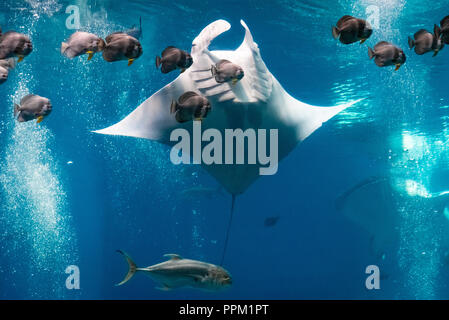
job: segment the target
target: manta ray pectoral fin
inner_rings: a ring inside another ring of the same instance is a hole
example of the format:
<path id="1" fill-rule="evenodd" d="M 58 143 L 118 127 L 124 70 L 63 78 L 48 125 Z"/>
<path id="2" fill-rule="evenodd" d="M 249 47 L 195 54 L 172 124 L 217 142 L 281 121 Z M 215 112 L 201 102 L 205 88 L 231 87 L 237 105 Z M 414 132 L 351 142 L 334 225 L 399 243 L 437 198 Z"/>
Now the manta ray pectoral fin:
<path id="1" fill-rule="evenodd" d="M 192 73 L 199 74 L 198 69 L 206 73 L 208 77 L 211 77 L 210 67 L 212 54 L 207 49 L 211 41 L 216 37 L 230 28 L 230 24 L 223 20 L 217 20 L 206 27 L 194 40 L 192 46 L 192 54 L 194 62 L 192 67 L 181 73 L 179 77 L 155 93 L 121 121 L 105 129 L 94 131 L 96 133 L 102 134 L 127 136 L 155 140 L 163 143 L 170 144 L 170 135 L 172 131 L 181 126 L 176 120 L 174 115 L 170 113 L 170 108 L 172 101 L 176 101 L 182 94 L 188 91 L 200 92 L 204 94 L 193 79 Z M 218 93 L 226 90 L 221 88 Z M 236 96 L 228 95 L 231 99 Z"/>
<path id="2" fill-rule="evenodd" d="M 194 61 L 194 65 L 172 82 L 157 92 L 148 99 L 121 121 L 112 126 L 95 132 L 101 134 L 128 136 L 160 141 L 168 144 L 171 131 L 179 127 L 174 115 L 170 114 L 170 106 L 173 100 L 177 100 L 185 91 L 199 91 L 206 97 L 212 96 L 219 97 L 219 101 L 232 100 L 236 98 L 227 82 L 218 86 L 210 71 L 210 65 L 217 59 L 214 54 L 207 50 L 208 46 L 213 39 L 230 28 L 229 23 L 223 20 L 218 20 L 208 25 L 193 41 L 192 51 Z M 227 55 L 235 55 L 238 63 L 242 64 L 245 71 L 245 77 L 240 81 L 242 89 L 246 92 L 245 97 L 239 101 L 248 102 L 266 101 L 271 94 L 272 90 L 273 77 L 266 67 L 260 56 L 257 45 L 253 41 L 252 35 L 242 20 L 242 24 L 246 30 L 244 43 L 235 51 L 222 51 Z"/>
<path id="3" fill-rule="evenodd" d="M 330 119 L 342 111 L 361 101 L 365 100 L 363 99 L 357 100 L 337 106 L 331 107 L 319 107 L 306 104 L 289 96 L 285 91 L 285 103 L 281 111 L 279 111 L 281 118 L 283 118 L 286 124 L 293 120 L 297 128 L 297 140 L 300 142 L 304 140 L 308 137 L 315 131 L 322 126 L 322 124 Z"/>
<path id="4" fill-rule="evenodd" d="M 117 135 L 148 139 L 162 142 L 163 143 L 169 143 L 170 134 L 173 130 L 181 125 L 177 122 L 174 115 L 170 113 L 170 107 L 173 101 L 178 99 L 185 91 L 193 91 L 189 79 L 185 80 L 187 72 L 154 94 L 121 121 L 105 129 L 94 131 L 96 133 L 110 135 Z"/>

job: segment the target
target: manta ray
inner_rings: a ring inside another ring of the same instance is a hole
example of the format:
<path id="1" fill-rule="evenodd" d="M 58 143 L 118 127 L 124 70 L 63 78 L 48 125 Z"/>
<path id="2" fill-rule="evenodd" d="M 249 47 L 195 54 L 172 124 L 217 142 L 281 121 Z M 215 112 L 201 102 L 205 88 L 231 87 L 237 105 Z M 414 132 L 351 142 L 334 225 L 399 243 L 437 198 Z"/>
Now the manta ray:
<path id="1" fill-rule="evenodd" d="M 430 225 L 434 224 L 440 227 L 442 231 L 441 240 L 446 247 L 449 247 L 449 191 L 445 191 L 433 193 L 429 192 L 425 187 L 417 182 L 411 180 L 407 180 L 408 188 L 401 188 L 393 186 L 389 178 L 383 177 L 371 177 L 359 183 L 340 196 L 336 201 L 336 209 L 341 213 L 350 221 L 361 228 L 369 234 L 370 238 L 370 250 L 372 255 L 379 257 L 383 255 L 388 247 L 399 241 L 401 220 L 400 213 L 400 208 L 414 207 L 416 212 L 405 212 L 408 214 L 425 214 L 422 223 Z"/>
<path id="2" fill-rule="evenodd" d="M 171 103 L 188 91 L 193 91 L 207 98 L 211 102 L 212 110 L 202 122 L 202 130 L 212 128 L 218 130 L 223 134 L 225 129 L 277 129 L 278 133 L 278 162 L 286 157 L 297 145 L 308 137 L 325 122 L 337 114 L 360 100 L 332 107 L 321 107 L 309 105 L 294 98 L 286 92 L 278 81 L 271 73 L 262 59 L 258 45 L 254 42 L 252 34 L 243 20 L 239 21 L 245 30 L 244 42 L 235 50 L 219 50 L 209 51 L 208 48 L 213 39 L 230 29 L 230 24 L 224 20 L 218 20 L 206 26 L 193 41 L 191 51 L 193 65 L 173 81 L 155 93 L 121 121 L 109 127 L 94 132 L 102 134 L 126 136 L 154 140 L 172 147 L 178 142 L 169 141 L 171 132 L 178 128 L 183 128 L 192 133 L 192 122 L 178 123 L 170 110 Z M 261 163 L 252 164 L 238 164 L 230 165 L 218 164 L 202 165 L 233 197 L 231 218 L 234 206 L 235 196 L 243 193 L 260 176 L 259 171 Z M 237 84 L 225 83 L 217 83 L 211 72 L 211 66 L 223 59 L 228 60 L 242 67 L 246 75 Z"/>

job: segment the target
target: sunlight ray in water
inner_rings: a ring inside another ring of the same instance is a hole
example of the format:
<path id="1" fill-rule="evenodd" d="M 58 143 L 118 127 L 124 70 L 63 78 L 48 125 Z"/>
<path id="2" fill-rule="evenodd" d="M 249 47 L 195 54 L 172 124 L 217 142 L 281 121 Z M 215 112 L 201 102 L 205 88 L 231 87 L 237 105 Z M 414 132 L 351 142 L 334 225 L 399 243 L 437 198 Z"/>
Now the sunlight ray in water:
<path id="1" fill-rule="evenodd" d="M 368 95 L 367 101 L 359 106 L 345 110 L 339 118 L 338 127 L 370 121 L 377 126 L 388 125 L 381 130 L 389 130 L 386 134 L 391 136 L 384 141 L 386 145 L 390 144 L 390 172 L 394 187 L 403 193 L 411 196 L 408 200 L 398 199 L 398 213 L 401 217 L 400 232 L 400 241 L 398 254 L 399 266 L 405 274 L 405 293 L 398 293 L 398 298 L 403 295 L 426 299 L 433 298 L 436 294 L 440 260 L 438 247 L 439 243 L 438 235 L 426 211 L 425 204 L 419 201 L 417 195 L 425 196 L 432 170 L 441 154 L 441 148 L 422 132 L 416 129 L 416 124 L 425 119 L 423 104 L 425 103 L 426 87 L 418 84 L 427 83 L 430 78 L 425 68 L 418 73 L 406 64 L 402 67 L 401 74 L 384 70 L 380 71 L 375 83 L 365 76 L 377 71 L 371 62 L 357 67 L 356 74 L 363 70 L 363 80 L 345 79 L 334 84 L 333 91 L 339 100 L 346 101 L 354 96 Z M 399 24 L 406 2 L 402 0 L 392 0 L 374 1 L 370 0 L 350 1 L 341 0 L 340 4 L 348 10 L 344 13 L 367 19 L 375 30 L 373 38 L 367 45 L 372 47 L 381 40 L 403 45 L 395 39 L 401 39 Z M 351 62 L 360 60 L 360 56 L 353 56 L 355 52 L 345 51 L 341 63 L 346 68 L 356 68 Z M 415 95 L 415 100 L 401 99 L 411 92 Z M 368 61 L 365 47 L 362 53 Z M 380 106 L 380 108 L 367 108 L 372 105 Z M 361 86 L 364 81 L 367 85 Z"/>
<path id="2" fill-rule="evenodd" d="M 398 208 L 400 212 L 402 220 L 400 227 L 400 245 L 398 254 L 399 265 L 405 272 L 406 287 L 415 298 L 422 299 L 430 299 L 435 297 L 437 286 L 436 280 L 439 272 L 440 256 L 439 247 L 442 239 L 437 231 L 441 226 L 436 225 L 432 218 L 435 209 L 429 206 L 425 199 L 430 197 L 429 189 L 430 177 L 439 155 L 439 149 L 434 146 L 430 138 L 418 133 L 413 133 L 409 131 L 402 131 L 402 141 L 392 148 L 400 155 L 397 161 L 393 161 L 391 170 L 393 181 L 397 188 L 410 196 L 405 199 L 397 199 Z"/>

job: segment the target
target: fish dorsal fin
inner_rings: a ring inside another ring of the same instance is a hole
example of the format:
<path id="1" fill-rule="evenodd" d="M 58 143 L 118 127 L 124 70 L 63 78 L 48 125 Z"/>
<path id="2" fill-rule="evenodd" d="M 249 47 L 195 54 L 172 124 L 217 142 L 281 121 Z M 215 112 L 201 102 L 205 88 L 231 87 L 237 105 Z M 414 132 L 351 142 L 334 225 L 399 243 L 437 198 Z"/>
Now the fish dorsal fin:
<path id="1" fill-rule="evenodd" d="M 182 104 L 190 98 L 193 97 L 198 96 L 198 94 L 192 91 L 189 91 L 180 96 L 178 100 L 179 104 Z"/>
<path id="2" fill-rule="evenodd" d="M 124 32 L 120 31 L 116 32 L 115 32 L 107 36 L 105 39 L 106 44 L 108 44 L 113 41 L 114 41 L 117 36 L 124 35 L 128 36 L 129 35 Z"/>
<path id="3" fill-rule="evenodd" d="M 7 58 L 9 59 L 4 59 L 0 60 L 0 66 L 5 68 L 9 70 L 10 69 L 14 69 L 16 65 L 16 62 L 14 58 Z"/>
<path id="4" fill-rule="evenodd" d="M 415 39 L 420 36 L 426 34 L 430 33 L 428 31 L 424 29 L 420 29 L 420 30 L 416 32 L 414 36 L 415 38 Z"/>
<path id="5" fill-rule="evenodd" d="M 434 42 L 437 42 L 441 35 L 441 30 L 439 26 L 435 24 L 434 27 Z"/>
<path id="6" fill-rule="evenodd" d="M 192 48 L 191 52 L 193 56 L 197 54 L 201 54 L 204 50 L 208 48 L 213 39 L 214 39 L 221 34 L 229 30 L 231 26 L 227 21 L 223 20 L 217 20 L 209 25 L 201 31 L 201 33 L 193 40 L 192 44 Z"/>
<path id="7" fill-rule="evenodd" d="M 386 41 L 382 41 L 380 42 L 375 45 L 374 49 L 387 45 L 391 45 L 392 44 Z"/>
<path id="8" fill-rule="evenodd" d="M 26 102 L 34 97 L 38 96 L 34 94 L 30 94 L 26 95 L 23 99 L 22 97 L 21 104 L 25 104 Z"/>
<path id="9" fill-rule="evenodd" d="M 217 68 L 219 68 L 224 64 L 231 63 L 229 60 L 223 59 L 219 61 L 216 65 Z"/>
<path id="10" fill-rule="evenodd" d="M 349 15 L 345 15 L 339 19 L 339 22 L 343 23 L 349 20 L 354 19 L 354 17 Z"/>
<path id="11" fill-rule="evenodd" d="M 164 257 L 170 258 L 172 260 L 179 260 L 183 259 L 180 255 L 176 254 L 165 254 Z"/>
<path id="12" fill-rule="evenodd" d="M 441 20 L 440 25 L 441 27 L 445 27 L 445 24 L 449 23 L 449 16 L 447 16 Z"/>
<path id="13" fill-rule="evenodd" d="M 175 49 L 177 50 L 177 48 L 173 46 L 168 46 L 168 48 L 167 46 L 161 54 L 162 54 L 162 58 L 163 57 L 171 51 Z"/>

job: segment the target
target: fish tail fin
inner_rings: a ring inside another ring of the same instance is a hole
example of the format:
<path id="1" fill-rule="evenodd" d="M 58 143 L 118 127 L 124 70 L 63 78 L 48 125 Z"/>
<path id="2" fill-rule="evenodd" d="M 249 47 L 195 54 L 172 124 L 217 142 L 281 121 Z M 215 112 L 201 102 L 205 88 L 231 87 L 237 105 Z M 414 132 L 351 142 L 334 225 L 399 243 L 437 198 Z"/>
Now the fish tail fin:
<path id="1" fill-rule="evenodd" d="M 157 56 L 156 59 L 156 66 L 158 69 L 161 64 L 161 57 Z"/>
<path id="2" fill-rule="evenodd" d="M 408 37 L 408 42 L 410 50 L 411 49 L 415 46 L 415 41 L 410 37 Z"/>
<path id="3" fill-rule="evenodd" d="M 368 54 L 370 59 L 372 59 L 375 55 L 375 53 L 373 49 L 369 47 L 368 48 Z"/>
<path id="4" fill-rule="evenodd" d="M 332 29 L 332 34 L 334 38 L 334 39 L 338 39 L 340 35 L 340 31 L 337 27 L 333 26 Z"/>
<path id="5" fill-rule="evenodd" d="M 434 24 L 434 34 L 437 39 L 440 39 L 441 37 L 441 29 L 438 25 Z"/>
<path id="6" fill-rule="evenodd" d="M 217 73 L 217 68 L 213 65 L 211 65 L 211 70 L 212 76 L 214 76 L 215 77 Z"/>
<path id="7" fill-rule="evenodd" d="M 62 42 L 61 45 L 61 53 L 64 54 L 64 53 L 68 47 L 68 44 L 66 42 Z"/>
<path id="8" fill-rule="evenodd" d="M 16 117 L 20 110 L 20 106 L 18 104 L 14 104 L 14 117 Z"/>
<path id="9" fill-rule="evenodd" d="M 6 59 L 7 63 L 8 63 L 7 68 L 10 69 L 14 69 L 16 66 L 16 62 L 14 58 L 8 58 L 10 59 Z"/>
<path id="10" fill-rule="evenodd" d="M 117 252 L 123 255 L 128 263 L 129 267 L 129 270 L 123 281 L 117 284 L 116 285 L 116 286 L 120 286 L 124 284 L 130 280 L 133 277 L 137 270 L 137 266 L 131 258 L 124 252 L 120 250 L 117 250 Z"/>
<path id="11" fill-rule="evenodd" d="M 170 111 L 171 114 L 175 113 L 178 109 L 178 104 L 174 99 L 171 104 Z"/>
<path id="12" fill-rule="evenodd" d="M 103 51 L 105 49 L 106 45 L 106 43 L 104 39 L 100 38 L 99 41 L 99 43 L 98 48 L 99 46 L 99 51 Z"/>

